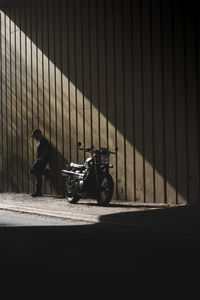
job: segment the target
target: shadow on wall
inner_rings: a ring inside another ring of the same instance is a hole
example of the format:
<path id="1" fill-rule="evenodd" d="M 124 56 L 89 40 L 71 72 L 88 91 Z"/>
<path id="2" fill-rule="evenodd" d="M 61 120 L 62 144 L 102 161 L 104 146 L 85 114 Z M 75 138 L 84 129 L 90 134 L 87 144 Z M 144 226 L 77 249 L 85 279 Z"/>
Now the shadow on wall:
<path id="1" fill-rule="evenodd" d="M 95 139 L 99 144 L 108 143 L 113 146 L 118 143 L 119 154 L 115 167 L 117 168 L 116 183 L 120 188 L 119 177 L 122 181 L 122 186 L 126 195 L 128 184 L 134 191 L 133 198 L 145 201 L 164 202 L 179 202 L 179 194 L 184 201 L 194 199 L 198 194 L 198 155 L 197 142 L 198 138 L 197 125 L 197 80 L 191 80 L 196 74 L 197 57 L 195 56 L 196 50 L 194 9 L 191 5 L 184 7 L 185 1 L 173 1 L 166 3 L 158 1 L 127 1 L 125 5 L 123 1 L 83 1 L 79 0 L 59 1 L 23 1 L 11 2 L 10 10 L 5 11 L 20 28 L 65 76 L 74 86 L 75 100 L 78 92 L 90 101 L 90 105 L 85 108 L 82 133 L 83 142 L 90 145 Z M 78 117 L 75 112 L 71 117 L 75 117 L 67 125 L 74 128 L 75 135 L 68 136 L 70 147 L 66 156 L 70 161 L 76 151 L 75 147 L 78 136 L 75 121 Z M 56 171 L 63 161 L 63 154 L 57 148 L 53 150 L 56 158 L 53 162 L 53 181 L 55 185 L 59 185 Z M 127 160 L 128 146 L 133 152 L 131 163 L 132 174 L 128 173 L 130 164 Z M 91 111 L 94 107 L 98 109 L 97 119 L 95 124 Z M 55 129 L 54 136 L 57 140 L 59 133 L 56 126 L 60 121 L 55 118 Z M 68 87 L 67 95 L 68 101 L 72 92 Z M 85 132 L 84 121 L 90 122 Z M 109 125 L 115 127 L 110 135 Z M 129 175 L 133 179 L 129 183 Z M 101 115 L 106 119 L 102 122 Z M 12 4 L 16 9 L 12 10 Z"/>
<path id="2" fill-rule="evenodd" d="M 54 194 L 55 192 L 60 195 L 64 195 L 64 180 L 61 174 L 61 171 L 64 167 L 67 161 L 63 159 L 63 155 L 59 152 L 53 147 L 51 147 L 51 156 L 50 167 L 52 176 L 51 177 L 51 184 L 53 187 L 53 191 L 50 192 Z"/>
<path id="3" fill-rule="evenodd" d="M 22 157 L 10 149 L 8 150 L 6 159 L 2 160 L 2 164 L 1 169 L 4 170 L 0 172 L 1 190 L 0 192 L 21 192 L 32 193 L 35 189 L 35 178 L 29 172 L 33 162 L 36 158 L 36 152 L 33 158 L 30 152 L 27 160 L 27 155 Z M 47 181 L 43 177 L 43 192 L 46 192 L 48 194 L 53 194 L 64 195 L 64 181 L 61 175 L 61 171 L 63 167 L 63 155 L 56 150 L 52 145 L 51 148 L 51 159 L 49 165 L 46 166 L 51 168 L 51 175 L 49 181 Z M 15 144 L 20 145 L 20 140 L 17 140 L 9 135 L 7 139 L 11 141 L 12 140 L 13 146 L 15 149 Z"/>

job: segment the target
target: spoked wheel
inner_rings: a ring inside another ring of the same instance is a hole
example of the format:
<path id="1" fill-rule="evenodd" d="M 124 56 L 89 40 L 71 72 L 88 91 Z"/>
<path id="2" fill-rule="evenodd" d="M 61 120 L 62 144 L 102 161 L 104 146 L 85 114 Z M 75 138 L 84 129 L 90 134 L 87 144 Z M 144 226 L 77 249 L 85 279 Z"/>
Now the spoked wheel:
<path id="1" fill-rule="evenodd" d="M 113 187 L 114 185 L 112 177 L 110 174 L 105 174 L 101 179 L 99 185 L 99 191 L 97 200 L 99 205 L 104 205 L 102 206 L 108 205 L 112 198 L 113 192 Z"/>
<path id="2" fill-rule="evenodd" d="M 76 191 L 76 189 L 75 182 L 69 181 L 71 180 L 66 180 L 65 185 L 65 196 L 68 202 L 71 203 L 77 203 L 80 198 Z"/>

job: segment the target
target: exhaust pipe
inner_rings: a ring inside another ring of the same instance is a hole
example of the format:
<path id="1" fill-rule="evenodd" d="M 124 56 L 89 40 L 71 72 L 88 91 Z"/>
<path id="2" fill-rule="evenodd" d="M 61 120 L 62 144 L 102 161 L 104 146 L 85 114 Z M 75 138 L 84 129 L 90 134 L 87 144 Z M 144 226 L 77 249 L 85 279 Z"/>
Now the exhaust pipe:
<path id="1" fill-rule="evenodd" d="M 62 176 L 66 177 L 69 176 L 75 176 L 79 178 L 83 178 L 84 176 L 84 174 L 78 174 L 71 171 L 66 170 L 62 170 L 61 172 Z"/>
<path id="2" fill-rule="evenodd" d="M 62 173 L 61 171 L 62 176 L 66 176 L 65 177 L 69 175 L 73 175 L 74 177 L 75 173 L 74 172 L 66 170 L 62 170 Z"/>

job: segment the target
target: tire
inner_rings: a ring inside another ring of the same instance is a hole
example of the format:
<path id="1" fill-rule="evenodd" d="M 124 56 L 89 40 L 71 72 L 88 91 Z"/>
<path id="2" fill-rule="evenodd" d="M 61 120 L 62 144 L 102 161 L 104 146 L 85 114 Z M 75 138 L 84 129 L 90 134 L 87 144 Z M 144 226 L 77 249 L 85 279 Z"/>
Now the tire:
<path id="1" fill-rule="evenodd" d="M 108 205 L 112 198 L 113 192 L 114 183 L 111 175 L 109 174 L 107 174 L 102 177 L 101 177 L 99 185 L 99 190 L 97 200 L 99 205 L 105 206 Z"/>
<path id="2" fill-rule="evenodd" d="M 69 184 L 72 182 L 69 181 L 68 183 L 68 180 L 66 180 L 65 185 L 65 196 L 68 202 L 71 203 L 76 203 L 78 202 L 80 198 L 77 193 L 73 184 Z"/>

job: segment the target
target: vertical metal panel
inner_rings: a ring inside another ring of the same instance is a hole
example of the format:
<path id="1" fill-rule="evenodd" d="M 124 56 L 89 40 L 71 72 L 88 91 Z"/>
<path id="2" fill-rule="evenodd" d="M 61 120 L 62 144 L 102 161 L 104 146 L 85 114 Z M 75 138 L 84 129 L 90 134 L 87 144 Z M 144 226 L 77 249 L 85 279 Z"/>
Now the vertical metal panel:
<path id="1" fill-rule="evenodd" d="M 84 66 L 83 70 L 84 82 L 84 102 L 85 128 L 85 141 L 86 147 L 90 146 L 91 142 L 92 131 L 91 122 L 91 116 L 92 112 L 90 100 L 91 89 L 90 72 L 90 43 L 89 22 L 89 14 L 88 16 L 89 8 L 89 1 L 87 0 L 82 4 L 84 4 L 82 8 L 83 26 L 83 58 Z"/>
<path id="2" fill-rule="evenodd" d="M 140 14 L 141 16 L 140 9 L 140 1 L 133 1 L 133 25 L 134 43 L 133 48 L 134 70 L 134 99 L 135 121 L 135 147 L 137 151 L 135 151 L 135 161 L 136 161 L 135 165 L 136 185 L 136 197 L 137 201 L 144 202 L 144 164 L 143 153 L 144 149 L 143 140 L 144 133 L 143 124 L 142 98 L 142 63 L 141 65 L 142 60 L 141 55 L 142 55 L 141 48 L 141 25 Z"/>
<path id="3" fill-rule="evenodd" d="M 200 153 L 200 24 L 199 20 L 198 11 L 196 11 L 195 16 L 195 21 L 194 27 L 195 25 L 195 36 L 196 58 L 196 76 L 197 80 L 196 91 L 197 95 L 196 100 L 197 111 L 196 109 L 197 117 L 197 129 L 198 135 L 197 139 L 198 143 L 198 153 Z M 200 195 L 200 154 L 198 157 L 198 187 L 199 185 L 198 195 Z M 198 202 L 199 204 L 200 202 L 200 198 Z"/>
<path id="4" fill-rule="evenodd" d="M 176 77 L 175 58 L 175 13 L 174 8 L 173 1 L 171 1 L 171 20 L 172 28 L 171 26 L 172 34 L 172 51 L 173 77 L 173 101 L 174 121 L 174 134 L 175 160 L 175 167 L 174 165 L 175 171 L 175 192 L 176 194 L 175 199 L 175 203 L 178 204 L 179 203 L 178 192 L 178 164 L 177 162 L 178 158 L 177 139 L 177 114 L 176 87 Z"/>
<path id="5" fill-rule="evenodd" d="M 135 98 L 134 94 L 135 86 L 135 77 L 134 70 L 135 66 L 134 55 L 134 43 L 135 45 L 134 38 L 134 30 L 133 25 L 134 27 L 133 12 L 133 4 L 132 0 L 130 0 L 130 9 L 131 27 L 131 64 L 132 86 L 131 90 L 132 100 L 132 124 L 133 137 L 132 141 L 133 145 L 133 192 L 134 198 L 133 196 L 134 201 L 138 200 L 136 198 L 136 156 L 135 137 L 135 133 L 136 129 L 135 122 Z"/>
<path id="6" fill-rule="evenodd" d="M 113 41 L 114 40 L 113 35 L 113 20 L 114 16 L 113 11 L 113 5 L 112 1 L 106 1 L 104 8 L 104 18 L 106 18 L 104 31 L 106 29 L 105 36 L 104 34 L 106 40 L 105 53 L 106 74 L 107 78 L 106 95 L 107 111 L 106 109 L 107 115 L 107 124 L 106 124 L 108 132 L 106 133 L 107 139 L 107 144 L 110 149 L 114 150 L 116 143 L 115 139 L 116 135 L 116 130 L 114 125 L 115 121 L 115 108 L 116 98 L 115 100 L 116 91 L 114 79 L 115 76 L 113 71 L 115 67 L 114 63 L 115 59 L 113 55 L 115 53 Z M 111 155 L 110 159 L 111 159 L 110 163 L 114 166 L 117 160 L 115 155 Z M 117 183 L 116 178 L 116 172 L 115 168 L 110 170 L 115 182 Z M 117 186 L 116 184 L 113 197 L 116 198 Z"/>
<path id="7" fill-rule="evenodd" d="M 101 126 L 100 119 L 100 93 L 99 76 L 99 46 L 98 48 L 99 42 L 99 30 L 98 13 L 98 0 L 96 0 L 96 9 L 95 13 L 96 21 L 96 42 L 97 46 L 96 50 L 97 62 L 97 99 L 98 117 L 98 133 L 99 147 L 101 147 L 101 139 L 100 130 Z"/>
<path id="8" fill-rule="evenodd" d="M 78 99 L 77 82 L 77 43 L 76 45 L 77 39 L 77 34 L 76 25 L 77 21 L 76 16 L 76 4 L 77 3 L 73 2 L 73 20 L 74 40 L 74 75 L 75 93 L 75 133 L 76 131 L 75 145 L 77 144 L 78 140 L 78 119 L 79 121 L 78 112 Z M 79 160 L 79 152 L 77 147 L 76 153 L 76 157 L 77 163 Z"/>
<path id="9" fill-rule="evenodd" d="M 92 72 L 91 52 L 91 12 L 90 10 L 91 2 L 92 1 L 88 0 L 87 7 L 88 5 L 88 10 L 87 14 L 88 18 L 88 48 L 89 62 L 88 66 L 89 70 L 89 90 L 88 97 L 90 100 L 90 133 L 91 131 L 90 138 L 90 145 L 93 145 L 93 103 L 92 86 L 93 82 L 92 81 Z"/>
<path id="10" fill-rule="evenodd" d="M 22 112 L 23 118 L 22 116 L 23 137 L 23 150 L 24 156 L 23 163 L 24 167 L 23 176 L 24 180 L 23 187 L 23 192 L 28 191 L 29 191 L 29 171 L 28 158 L 27 151 L 28 153 L 27 124 L 27 47 L 26 26 L 26 16 L 25 5 L 22 1 L 21 10 L 21 21 L 22 35 L 21 39 L 22 47 L 22 92 L 23 96 L 22 105 Z"/>
<path id="11" fill-rule="evenodd" d="M 3 36 L 4 28 L 4 15 L 2 10 L 1 12 L 1 123 L 2 133 L 1 137 L 2 141 L 1 149 L 2 161 L 2 191 L 6 190 L 5 189 L 4 176 L 5 178 L 4 174 L 3 169 L 4 171 L 4 141 L 3 143 L 4 135 L 4 117 L 3 119 L 4 113 L 4 107 L 3 103 L 4 95 L 4 58 L 4 34 Z"/>
<path id="12" fill-rule="evenodd" d="M 35 58 L 36 72 L 36 107 L 37 107 L 36 111 L 37 111 L 36 115 L 37 123 L 36 127 L 39 128 L 40 128 L 40 117 L 39 100 L 39 80 L 38 75 L 39 77 L 38 70 L 39 66 L 38 65 L 38 47 L 36 46 Z M 37 46 L 38 44 L 38 9 L 37 5 L 38 1 L 34 1 L 34 6 L 35 16 L 34 20 L 35 30 L 35 40 Z"/>
<path id="13" fill-rule="evenodd" d="M 83 117 L 83 93 L 82 95 L 83 81 L 82 77 L 83 73 L 82 64 L 83 64 L 82 55 L 82 25 L 81 27 L 82 20 L 80 6 L 82 1 L 80 0 L 74 2 L 74 37 L 75 59 L 75 92 L 76 114 L 76 142 L 79 141 L 83 143 L 84 143 L 84 129 L 83 124 L 84 126 Z M 82 163 L 83 161 L 83 152 L 78 151 L 76 147 L 77 162 Z"/>
<path id="14" fill-rule="evenodd" d="M 141 101 L 142 119 L 142 148 L 143 166 L 143 198 L 145 203 L 146 201 L 146 178 L 145 159 L 145 130 L 144 125 L 145 127 L 144 120 L 145 122 L 144 117 L 144 69 L 143 50 L 144 52 L 143 45 L 143 11 L 142 2 L 140 1 L 139 11 L 140 17 L 140 48 L 141 54 L 140 52 L 141 76 Z"/>
<path id="15" fill-rule="evenodd" d="M 41 101 L 42 119 L 42 123 L 41 128 L 44 135 L 46 135 L 46 113 L 45 108 L 46 110 L 45 99 L 45 71 L 44 52 L 44 9 L 43 9 L 45 2 L 43 1 L 42 0 L 40 4 L 39 2 L 38 8 L 40 12 L 40 24 L 41 28 L 40 32 L 41 44 L 41 70 L 42 92 Z M 47 189 L 46 182 L 45 180 L 45 184 L 44 188 L 46 194 L 47 193 Z"/>
<path id="16" fill-rule="evenodd" d="M 8 187 L 8 191 L 11 191 L 12 189 L 12 174 L 10 174 L 12 171 L 12 166 L 11 164 L 12 160 L 11 155 L 12 157 L 11 140 L 11 134 L 12 136 L 11 129 L 11 114 L 12 108 L 11 104 L 12 100 L 12 95 L 11 90 L 12 88 L 10 80 L 11 80 L 11 71 L 10 66 L 11 68 L 10 57 L 10 32 L 9 11 L 8 9 L 6 21 L 7 31 L 7 38 L 6 36 L 7 44 L 7 125 L 6 123 L 7 129 L 7 142 L 8 148 L 7 156 L 8 164 L 7 162 L 8 169 L 7 173 Z"/>
<path id="17" fill-rule="evenodd" d="M 126 201 L 127 199 L 127 176 L 126 172 L 127 168 L 126 155 L 126 107 L 125 88 L 125 47 L 124 34 L 125 36 L 124 21 L 124 3 L 125 2 L 121 1 L 121 24 L 122 42 L 122 97 L 123 103 L 122 107 L 123 115 L 123 134 L 124 150 L 124 162 L 123 160 L 124 167 L 124 197 Z"/>
<path id="18" fill-rule="evenodd" d="M 63 70 L 62 61 L 62 54 L 61 49 L 62 51 L 61 28 L 62 22 L 61 9 L 61 5 L 60 1 L 54 3 L 55 5 L 55 48 L 56 62 L 55 66 L 56 74 L 56 78 L 55 82 L 56 86 L 56 108 L 55 112 L 56 116 L 55 121 L 56 119 L 56 150 L 57 162 L 56 166 L 57 188 L 57 194 L 61 194 L 63 191 L 63 179 L 60 171 L 63 167 L 63 163 L 64 161 L 62 153 L 63 152 L 62 133 L 62 120 L 63 103 L 62 99 L 63 95 L 62 76 L 62 68 Z"/>
<path id="19" fill-rule="evenodd" d="M 84 42 L 83 25 L 83 2 L 82 0 L 80 5 L 81 9 L 81 13 L 80 11 L 81 17 L 81 51 L 81 67 L 82 79 L 81 83 L 82 89 L 82 98 L 83 104 L 82 108 L 83 108 L 82 112 L 83 130 L 83 145 L 85 148 L 86 144 L 86 138 L 85 121 L 85 80 L 84 69 L 85 65 L 84 60 Z M 84 153 L 84 161 L 85 159 L 85 151 Z"/>
<path id="20" fill-rule="evenodd" d="M 29 162 L 29 144 L 30 134 L 29 119 L 28 114 L 29 110 L 28 95 L 28 54 L 27 35 L 27 21 L 28 23 L 27 16 L 27 3 L 25 0 L 24 7 L 24 23 L 25 41 L 25 104 L 26 110 L 25 114 L 26 126 L 26 145 L 27 149 L 26 154 L 26 161 L 27 159 L 26 166 L 27 185 L 27 187 L 26 191 L 30 192 L 30 180 L 29 171 L 30 167 Z"/>
<path id="21" fill-rule="evenodd" d="M 32 23 L 33 25 L 33 19 L 32 15 L 33 5 L 31 0 L 30 0 L 30 4 L 29 2 L 30 8 L 29 14 L 30 16 L 30 25 L 29 23 L 30 29 L 30 41 L 31 39 L 30 46 L 30 65 L 31 73 L 30 71 L 31 79 L 31 121 L 32 129 L 33 131 L 35 127 L 34 116 L 34 101 L 33 84 L 33 41 L 32 43 L 33 37 L 33 28 Z M 32 163 L 34 160 L 34 141 L 32 138 Z M 32 189 L 34 189 L 34 178 L 33 180 L 33 184 Z"/>
<path id="22" fill-rule="evenodd" d="M 68 118 L 69 122 L 68 126 L 69 134 L 69 161 L 73 160 L 72 159 L 72 155 L 71 138 L 71 102 L 70 104 L 71 100 L 70 85 L 70 68 L 69 51 L 69 13 L 70 15 L 69 8 L 69 3 L 67 0 L 66 5 L 67 5 L 66 18 L 66 23 L 67 41 L 67 46 L 66 50 L 67 60 L 67 70 L 68 88 Z"/>
<path id="23" fill-rule="evenodd" d="M 183 60 L 184 68 L 184 78 L 185 96 L 184 98 L 185 102 L 185 132 L 186 150 L 186 173 L 187 179 L 186 177 L 187 183 L 187 200 L 189 204 L 190 202 L 190 198 L 189 179 L 189 156 L 188 133 L 188 95 L 187 76 L 187 61 L 186 54 L 187 56 L 186 50 L 187 52 L 186 45 L 186 25 L 184 5 L 182 3 L 182 8 L 183 26 L 183 43 L 184 49 L 183 47 L 184 54 L 183 52 L 184 58 L 184 62 Z"/>
<path id="24" fill-rule="evenodd" d="M 183 99 L 184 93 L 184 58 L 183 27 L 183 21 L 181 9 L 181 3 L 173 2 L 174 8 L 174 68 L 175 84 L 174 89 L 175 87 L 176 103 L 176 115 L 177 123 L 176 121 L 177 139 L 177 188 L 179 192 L 178 197 L 178 202 L 182 204 L 187 197 L 187 188 L 186 155 L 186 150 L 185 127 L 185 112 L 184 97 Z"/>
<path id="25" fill-rule="evenodd" d="M 43 120 L 42 125 L 43 133 L 45 136 L 46 130 L 46 125 L 45 127 L 46 122 L 45 105 L 45 79 L 44 60 L 44 9 L 46 9 L 45 5 L 44 7 L 45 2 L 43 1 L 42 0 L 39 9 L 40 9 L 41 27 L 41 33 L 40 31 L 41 37 L 41 44 L 42 58 L 41 56 L 42 62 L 42 106 L 43 114 L 42 116 Z"/>
<path id="26" fill-rule="evenodd" d="M 60 37 L 60 57 L 61 61 L 60 65 L 61 65 L 60 69 L 61 73 L 61 111 L 62 109 L 61 114 L 62 118 L 61 118 L 62 138 L 62 155 L 63 159 L 62 162 L 64 167 L 64 107 L 63 100 L 64 102 L 63 87 L 63 51 L 62 34 L 63 30 L 62 13 L 62 9 L 63 9 L 61 1 L 59 3 L 59 15 L 60 21 L 59 25 Z"/>
<path id="27" fill-rule="evenodd" d="M 174 135 L 174 112 L 172 109 L 174 105 L 173 98 L 173 49 L 172 28 L 171 30 L 172 24 L 170 21 L 170 17 L 171 11 L 170 2 L 166 2 L 168 3 L 163 3 L 163 74 L 164 78 L 163 81 L 164 87 L 163 85 L 165 104 L 164 102 L 165 114 L 165 154 L 166 164 L 165 169 L 166 175 L 166 179 L 167 203 L 176 203 L 176 191 L 174 187 L 176 179 L 175 172 L 175 158 Z M 173 182 L 173 185 L 169 184 L 169 182 Z"/>
<path id="28" fill-rule="evenodd" d="M 113 59 L 113 72 L 114 88 L 114 92 L 113 90 L 114 96 L 114 118 L 115 136 L 115 147 L 118 147 L 117 130 L 117 120 L 118 122 L 117 116 L 117 112 L 116 87 L 116 62 L 117 58 L 115 46 L 116 40 L 116 33 L 115 24 L 116 20 L 115 13 L 115 0 L 113 0 L 112 6 L 113 12 Z M 115 163 L 116 181 L 116 196 L 117 200 L 119 198 L 118 187 L 118 153 L 117 151 Z"/>
<path id="29" fill-rule="evenodd" d="M 100 111 L 98 111 L 98 108 L 100 104 L 99 91 L 99 79 L 98 81 L 99 71 L 98 66 L 99 62 L 99 58 L 98 51 L 99 51 L 97 35 L 98 20 L 97 7 L 97 2 L 95 1 L 90 1 L 90 46 L 91 73 L 91 78 L 92 78 L 90 87 L 93 106 L 92 109 L 92 142 L 95 147 L 99 147 L 98 146 L 100 142 L 100 129 L 99 125 L 100 115 Z"/>
<path id="30" fill-rule="evenodd" d="M 109 107 L 108 102 L 108 66 L 107 49 L 107 13 L 106 4 L 106 0 L 104 0 L 104 34 L 105 42 L 104 40 L 105 52 L 105 92 L 106 112 L 106 134 L 107 140 L 106 145 L 109 149 L 109 136 L 108 119 L 108 111 Z"/>
<path id="31" fill-rule="evenodd" d="M 58 186 L 57 169 L 57 115 L 57 89 L 56 80 L 57 76 L 56 71 L 56 65 L 52 62 L 56 61 L 57 63 L 56 52 L 56 47 L 55 42 L 56 44 L 55 37 L 56 39 L 55 24 L 55 1 L 53 0 L 49 2 L 49 23 L 50 45 L 50 78 L 50 91 L 51 97 L 50 106 L 49 110 L 51 111 L 51 125 L 50 123 L 51 129 L 51 151 L 54 158 L 52 161 L 51 165 L 52 173 L 52 193 L 57 193 Z"/>
<path id="32" fill-rule="evenodd" d="M 10 169 L 11 179 L 10 177 L 11 192 L 14 188 L 13 181 L 14 176 L 13 169 L 13 155 L 14 157 L 13 148 L 13 95 L 12 88 L 13 90 L 12 77 L 12 55 L 11 38 L 11 22 L 10 9 L 8 13 L 9 21 L 9 52 L 10 70 L 10 79 L 9 77 L 10 85 L 10 111 L 11 109 L 10 116 L 10 146 L 11 151 L 10 164 L 11 164 Z"/>
<path id="33" fill-rule="evenodd" d="M 5 162 L 4 160 L 5 183 L 5 187 L 7 192 L 8 190 L 8 179 L 7 175 L 8 165 L 7 155 L 8 151 L 7 136 L 7 125 L 6 127 L 7 121 L 7 49 L 6 36 L 7 32 L 6 27 L 6 15 L 4 12 L 4 57 L 5 63 L 4 78 L 4 82 L 5 82 L 4 86 L 5 90 L 4 89 L 5 97 L 4 95 L 5 107 L 5 112 L 4 117 L 5 115 L 5 119 L 4 126 L 5 124 L 4 139 L 4 149 L 5 151 L 4 158 Z"/>
<path id="34" fill-rule="evenodd" d="M 115 8 L 115 35 L 116 33 L 114 47 L 116 47 L 116 59 L 115 63 L 116 81 L 116 109 L 117 121 L 116 125 L 117 135 L 117 142 L 119 150 L 117 160 L 118 158 L 118 195 L 119 199 L 124 199 L 126 189 L 125 180 L 125 176 L 124 154 L 125 156 L 124 147 L 124 105 L 123 100 L 124 102 L 123 95 L 124 91 L 123 80 L 123 48 L 122 43 L 123 39 L 122 34 L 122 23 L 121 4 L 121 0 L 116 1 Z"/>
<path id="35" fill-rule="evenodd" d="M 16 116 L 15 114 L 16 122 L 16 129 L 15 133 L 16 145 L 16 151 L 15 156 L 16 154 L 15 164 L 16 170 L 15 174 L 16 178 L 16 190 L 18 193 L 19 189 L 19 164 L 18 139 L 18 96 L 17 98 L 18 92 L 17 74 L 17 50 L 16 52 L 17 46 L 17 42 L 16 25 L 16 9 L 14 9 L 14 17 L 13 15 L 14 23 L 14 51 L 15 69 L 14 67 L 15 73 L 15 102 Z"/>
<path id="36" fill-rule="evenodd" d="M 1 34 L 0 38 L 1 42 L 1 65 L 1 119 L 0 117 L 1 125 L 1 166 L 1 190 L 2 192 L 5 190 L 5 186 L 4 177 L 5 179 L 4 170 L 4 139 L 4 130 L 5 126 L 4 117 L 4 33 L 3 35 L 4 29 L 4 15 L 2 10 L 1 13 Z"/>
<path id="37" fill-rule="evenodd" d="M 195 31 L 195 20 L 194 9 L 193 5 L 184 3 L 185 19 L 185 55 L 186 73 L 187 95 L 186 93 L 187 101 L 187 116 L 188 152 L 188 174 L 189 202 L 198 203 L 198 175 L 199 177 L 197 159 L 199 154 L 197 141 L 198 139 L 198 121 L 196 113 L 197 108 L 196 103 L 196 99 L 198 96 L 196 92 L 197 90 L 197 84 L 196 67 L 197 61 L 196 54 Z"/>
<path id="38" fill-rule="evenodd" d="M 3 122 L 2 118 L 3 114 L 3 102 L 2 83 L 3 83 L 2 80 L 3 73 L 2 70 L 2 61 L 3 57 L 2 48 L 2 12 L 0 12 L 0 117 L 1 115 L 0 122 L 1 126 L 0 124 L 1 130 L 0 128 L 1 136 L 0 134 L 2 142 L 3 140 Z M 3 178 L 3 144 L 1 141 L 0 152 L 0 185 L 0 189 L 1 193 L 4 189 Z"/>
<path id="39" fill-rule="evenodd" d="M 76 91 L 77 89 L 75 84 L 76 78 L 76 62 L 75 35 L 74 28 L 75 30 L 74 23 L 74 2 L 70 0 L 68 2 L 68 31 L 69 35 L 68 39 L 69 45 L 68 50 L 69 48 L 69 57 L 68 55 L 69 61 L 68 60 L 69 68 L 69 78 L 68 76 L 69 83 L 70 101 L 70 105 L 71 135 L 71 143 L 70 141 L 72 151 L 71 154 L 71 160 L 76 161 L 77 159 L 77 146 L 76 142 L 77 136 L 77 124 L 76 103 Z"/>
<path id="40" fill-rule="evenodd" d="M 57 118 L 57 79 L 56 66 L 57 62 L 56 49 L 56 0 L 54 0 L 52 10 L 53 8 L 53 17 L 52 15 L 53 23 L 53 50 L 54 68 L 54 80 L 55 98 L 55 113 L 54 111 L 55 117 L 55 124 L 54 122 L 55 130 L 55 167 L 57 171 L 58 165 L 58 141 Z M 56 191 L 58 194 L 58 176 L 56 176 Z"/>
<path id="41" fill-rule="evenodd" d="M 80 17 L 81 23 L 80 21 L 81 31 L 81 69 L 81 80 L 82 94 L 82 126 L 83 142 L 83 146 L 86 147 L 86 127 L 85 122 L 86 118 L 85 111 L 85 71 L 84 73 L 85 66 L 84 55 L 85 57 L 84 40 L 84 36 L 83 23 L 84 25 L 83 16 L 83 1 L 81 1 L 81 6 Z M 84 151 L 83 159 L 85 160 L 86 156 Z"/>
<path id="42" fill-rule="evenodd" d="M 19 77 L 20 83 L 19 81 L 20 87 L 20 146 L 21 162 L 22 160 L 21 167 L 21 190 L 23 193 L 24 189 L 24 141 L 23 114 L 23 98 L 24 100 L 23 93 L 23 79 L 22 68 L 22 64 L 23 56 L 22 58 L 23 52 L 22 54 L 23 49 L 22 40 L 22 6 L 20 2 L 19 11 L 19 71 L 20 75 Z"/>
<path id="43" fill-rule="evenodd" d="M 51 185 L 52 193 L 57 193 L 58 182 L 57 175 L 57 117 L 56 113 L 57 107 L 57 100 L 56 71 L 56 67 L 54 63 L 51 63 L 57 60 L 56 59 L 56 55 L 55 34 L 56 36 L 55 29 L 55 1 L 53 1 L 55 0 L 49 1 L 49 18 L 48 22 L 49 30 L 49 58 L 50 80 L 49 85 L 50 89 L 49 91 L 50 97 L 49 108 L 49 112 L 51 112 L 51 121 L 49 125 L 51 129 L 51 141 L 52 155 L 54 156 L 54 160 L 52 160 L 51 164 L 52 174 L 52 178 Z"/>
<path id="44" fill-rule="evenodd" d="M 160 1 L 160 5 L 161 23 L 160 25 L 161 29 L 161 61 L 162 79 L 162 111 L 163 129 L 163 133 L 162 131 L 163 139 L 163 169 L 164 187 L 164 203 L 167 203 L 167 187 L 166 168 L 166 129 L 165 110 L 165 102 L 164 83 L 164 59 L 163 55 L 164 49 L 164 44 L 163 37 L 164 39 L 163 22 L 163 5 L 162 1 Z"/>
<path id="45" fill-rule="evenodd" d="M 124 88 L 124 122 L 123 129 L 125 133 L 124 138 L 124 162 L 125 166 L 124 170 L 125 190 L 125 194 L 124 192 L 125 199 L 130 199 L 135 200 L 134 189 L 135 189 L 134 184 L 134 176 L 133 167 L 134 163 L 133 158 L 134 160 L 133 149 L 133 138 L 134 132 L 133 123 L 134 117 L 133 112 L 134 114 L 133 107 L 133 94 L 132 88 L 133 80 L 132 71 L 133 73 L 132 59 L 133 47 L 131 46 L 132 32 L 131 13 L 130 15 L 131 8 L 131 4 L 131 2 L 123 3 L 123 22 L 122 27 L 123 37 L 123 58 Z"/>
<path id="46" fill-rule="evenodd" d="M 50 63 L 50 38 L 51 34 L 49 26 L 50 22 L 50 8 L 49 1 L 47 0 L 46 4 L 47 10 L 47 37 L 48 35 L 47 44 L 47 48 L 48 66 L 48 76 L 47 74 L 48 80 L 48 108 L 49 116 L 48 114 L 49 128 L 49 137 L 50 145 L 52 140 L 51 127 L 51 80 Z M 52 172 L 51 175 L 51 182 L 50 191 L 52 194 Z"/>
<path id="47" fill-rule="evenodd" d="M 155 115 L 156 117 L 155 110 L 155 103 L 154 96 L 155 98 L 154 89 L 154 84 L 153 80 L 154 76 L 154 64 L 153 45 L 153 21 L 152 0 L 150 0 L 149 6 L 150 22 L 149 20 L 150 26 L 150 42 L 151 60 L 150 64 L 151 72 L 151 98 L 152 104 L 151 102 L 152 108 L 152 151 L 152 159 L 153 177 L 152 179 L 153 183 L 153 202 L 156 203 L 156 183 L 155 164 Z"/>
<path id="48" fill-rule="evenodd" d="M 9 56 L 10 64 L 10 91 L 11 95 L 10 96 L 11 116 L 10 138 L 11 140 L 11 156 L 10 160 L 11 164 L 11 176 L 10 181 L 11 187 L 11 191 L 16 190 L 17 187 L 16 182 L 17 181 L 16 174 L 17 170 L 16 165 L 16 111 L 15 102 L 16 104 L 15 97 L 15 61 L 14 57 L 15 57 L 13 49 L 14 49 L 15 40 L 14 29 L 14 25 L 11 20 L 14 18 L 14 12 L 10 9 L 8 14 L 9 18 L 9 31 L 10 39 L 9 44 L 10 42 L 10 58 Z"/>
<path id="49" fill-rule="evenodd" d="M 155 170 L 155 202 L 164 202 L 163 165 L 163 151 L 162 134 L 163 128 L 162 130 L 163 125 L 162 116 L 162 101 L 161 103 L 162 95 L 162 82 L 161 77 L 162 79 L 161 73 L 162 75 L 161 66 L 161 45 L 160 40 L 161 34 L 160 21 L 161 17 L 160 12 L 160 0 L 155 0 L 157 1 L 152 1 L 151 5 L 152 15 L 152 35 L 151 33 L 152 41 L 152 65 L 153 63 L 152 70 L 152 85 L 154 108 L 153 112 L 154 118 L 154 138 L 155 146 L 154 150 Z"/>
<path id="50" fill-rule="evenodd" d="M 153 179 L 153 137 L 152 126 L 153 128 L 152 121 L 152 84 L 151 79 L 152 75 L 151 50 L 151 28 L 150 24 L 151 20 L 150 13 L 150 2 L 151 1 L 147 0 L 143 2 L 141 7 L 142 11 L 141 12 L 141 24 L 142 28 L 141 37 L 142 44 L 141 48 L 142 60 L 142 80 L 143 84 L 142 88 L 143 92 L 142 96 L 143 98 L 143 117 L 144 139 L 144 166 L 145 190 L 144 189 L 145 197 L 144 195 L 145 202 L 154 202 Z"/>
<path id="51" fill-rule="evenodd" d="M 97 19 L 98 21 L 98 43 L 97 47 L 99 48 L 98 57 L 99 62 L 98 63 L 99 88 L 99 116 L 100 120 L 99 121 L 100 125 L 99 129 L 100 133 L 100 141 L 101 147 L 105 147 L 107 143 L 107 129 L 106 108 L 107 110 L 106 101 L 106 69 L 105 56 L 106 58 L 105 40 L 106 36 L 105 35 L 105 24 L 104 1 L 98 1 Z"/>

